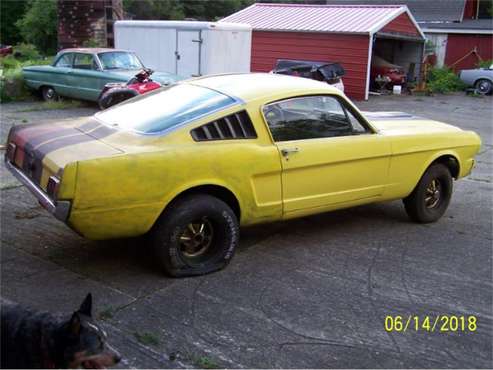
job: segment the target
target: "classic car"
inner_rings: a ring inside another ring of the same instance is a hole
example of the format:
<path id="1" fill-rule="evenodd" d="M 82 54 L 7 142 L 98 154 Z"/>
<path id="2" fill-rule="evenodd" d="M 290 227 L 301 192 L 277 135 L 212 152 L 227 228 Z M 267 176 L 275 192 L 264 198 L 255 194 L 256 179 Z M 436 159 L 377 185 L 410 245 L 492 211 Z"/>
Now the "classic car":
<path id="1" fill-rule="evenodd" d="M 344 92 L 344 85 L 341 77 L 345 75 L 345 70 L 339 63 L 331 62 L 324 62 L 301 60 L 279 59 L 271 73 L 283 74 L 307 78 L 309 78 L 320 81 L 324 81 L 343 92 Z"/>
<path id="2" fill-rule="evenodd" d="M 208 273 L 222 268 L 231 260 L 239 239 L 239 227 L 309 215 L 368 203 L 403 199 L 406 211 L 412 220 L 423 223 L 437 221 L 447 209 L 452 193 L 453 181 L 468 175 L 473 168 L 474 158 L 480 147 L 480 138 L 476 133 L 438 122 L 403 113 L 362 113 L 338 90 L 325 83 L 303 78 L 265 73 L 216 75 L 187 80 L 131 99 L 96 114 L 85 121 L 14 126 L 9 133 L 5 157 L 7 168 L 31 190 L 46 209 L 81 235 L 93 239 L 130 237 L 150 233 L 150 241 L 165 272 L 173 276 L 188 276 Z"/>
<path id="3" fill-rule="evenodd" d="M 471 86 L 475 88 L 480 94 L 489 94 L 493 92 L 493 64 L 488 68 L 482 68 L 463 70 L 459 71 L 459 77 L 467 86 Z"/>
<path id="4" fill-rule="evenodd" d="M 76 49 L 65 49 L 58 53 L 52 65 L 23 67 L 23 75 L 26 85 L 30 88 L 40 92 L 44 100 L 49 101 L 56 100 L 60 96 L 97 102 L 106 83 L 117 82 L 125 82 L 134 77 L 137 72 L 145 68 L 140 60 L 134 53 L 124 50 L 101 48 L 78 48 Z M 152 75 L 154 80 L 164 85 L 172 84 L 182 77 L 166 72 L 156 72 Z"/>
<path id="5" fill-rule="evenodd" d="M 375 54 L 372 58 L 370 76 L 371 81 L 375 81 L 375 79 L 380 78 L 388 78 L 390 86 L 395 85 L 403 85 L 406 81 L 406 74 L 404 70 L 401 66 L 391 63 L 380 57 Z"/>

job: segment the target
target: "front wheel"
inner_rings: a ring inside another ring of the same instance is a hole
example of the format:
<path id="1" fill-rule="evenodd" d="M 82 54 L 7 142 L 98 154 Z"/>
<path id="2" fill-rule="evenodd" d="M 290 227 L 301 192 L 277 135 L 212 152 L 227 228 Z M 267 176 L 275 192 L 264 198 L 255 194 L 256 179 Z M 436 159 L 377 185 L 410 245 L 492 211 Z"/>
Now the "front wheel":
<path id="1" fill-rule="evenodd" d="M 437 221 L 445 212 L 450 202 L 453 188 L 453 182 L 451 174 L 449 170 L 445 165 L 437 163 L 430 166 L 423 175 L 415 189 L 408 197 L 403 200 L 407 214 L 413 221 L 421 223 L 429 223 Z"/>
<path id="2" fill-rule="evenodd" d="M 203 194 L 188 196 L 175 202 L 171 207 L 162 214 L 151 231 L 151 241 L 156 255 L 162 267 L 166 273 L 174 277 L 194 276 L 210 273 L 224 268 L 232 258 L 239 240 L 239 228 L 238 221 L 234 213 L 227 204 L 215 197 Z"/>

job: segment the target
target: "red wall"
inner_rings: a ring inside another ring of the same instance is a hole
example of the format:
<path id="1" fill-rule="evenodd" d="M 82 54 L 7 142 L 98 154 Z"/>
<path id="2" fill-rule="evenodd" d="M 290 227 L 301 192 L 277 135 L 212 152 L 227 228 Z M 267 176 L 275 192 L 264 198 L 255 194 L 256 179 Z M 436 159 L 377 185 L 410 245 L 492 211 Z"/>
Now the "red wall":
<path id="1" fill-rule="evenodd" d="M 466 2 L 464 12 L 464 19 L 472 19 L 476 17 L 477 9 L 477 0 L 466 0 Z"/>
<path id="2" fill-rule="evenodd" d="M 406 35 L 415 36 L 420 36 L 419 32 L 407 13 L 403 13 L 396 18 L 385 26 L 379 31 L 385 32 L 398 33 Z"/>
<path id="3" fill-rule="evenodd" d="M 318 61 L 328 61 L 339 62 L 346 69 L 346 74 L 343 78 L 346 94 L 350 97 L 357 100 L 363 100 L 365 96 L 369 40 L 368 36 L 362 35 L 346 35 L 300 32 L 277 32 L 253 31 L 252 40 L 251 70 L 258 72 L 267 72 L 273 69 L 277 59 L 302 59 Z"/>
<path id="4" fill-rule="evenodd" d="M 475 68 L 479 58 L 474 54 L 470 55 L 454 66 L 451 65 L 463 57 L 476 47 L 478 53 L 483 60 L 493 59 L 493 35 L 462 34 L 449 34 L 448 37 L 445 59 L 445 64 L 456 71 L 464 69 Z"/>

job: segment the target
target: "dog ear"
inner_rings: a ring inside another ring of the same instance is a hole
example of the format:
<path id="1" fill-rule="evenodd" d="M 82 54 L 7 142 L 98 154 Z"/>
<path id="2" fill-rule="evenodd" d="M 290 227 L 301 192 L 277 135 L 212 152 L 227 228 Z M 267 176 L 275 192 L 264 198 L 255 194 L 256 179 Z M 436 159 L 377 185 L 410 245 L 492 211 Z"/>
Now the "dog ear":
<path id="1" fill-rule="evenodd" d="M 78 312 L 75 312 L 72 316 L 69 322 L 69 329 L 71 333 L 75 335 L 79 335 L 81 326 L 81 321 Z"/>
<path id="2" fill-rule="evenodd" d="M 92 317 L 92 297 L 91 293 L 89 293 L 84 300 L 80 307 L 78 311 L 79 312 L 87 316 Z"/>

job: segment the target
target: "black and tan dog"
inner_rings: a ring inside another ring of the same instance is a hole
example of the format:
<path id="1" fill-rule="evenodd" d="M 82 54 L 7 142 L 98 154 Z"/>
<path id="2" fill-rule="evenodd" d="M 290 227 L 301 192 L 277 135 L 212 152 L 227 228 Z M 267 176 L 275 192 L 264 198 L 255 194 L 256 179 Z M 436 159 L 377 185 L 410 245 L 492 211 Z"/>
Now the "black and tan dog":
<path id="1" fill-rule="evenodd" d="M 119 354 L 106 343 L 106 333 L 92 320 L 92 296 L 88 294 L 81 306 L 71 317 L 65 319 L 46 313 L 32 311 L 2 299 L 1 310 L 1 368 L 105 368 L 113 366 L 121 360 Z"/>

